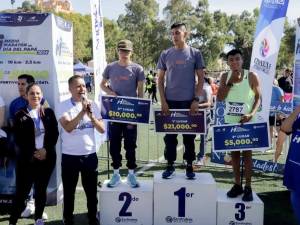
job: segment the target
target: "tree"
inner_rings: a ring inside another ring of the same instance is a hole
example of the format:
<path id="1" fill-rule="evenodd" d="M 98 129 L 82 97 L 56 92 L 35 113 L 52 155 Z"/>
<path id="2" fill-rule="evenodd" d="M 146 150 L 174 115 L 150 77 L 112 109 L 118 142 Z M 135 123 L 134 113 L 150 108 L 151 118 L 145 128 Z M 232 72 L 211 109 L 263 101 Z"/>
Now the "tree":
<path id="1" fill-rule="evenodd" d="M 168 0 L 168 2 L 166 6 L 163 10 L 163 13 L 165 16 L 166 23 L 168 27 L 172 24 L 176 22 L 184 22 L 188 24 L 191 19 L 191 12 L 193 11 L 193 7 L 190 1 L 188 0 Z"/>
<path id="2" fill-rule="evenodd" d="M 210 70 L 214 70 L 223 69 L 221 64 L 218 62 L 221 54 L 225 48 L 225 44 L 229 42 L 232 39 L 228 33 L 228 28 L 229 22 L 228 18 L 226 14 L 220 11 L 216 11 L 213 13 L 209 12 L 209 5 L 207 0 L 199 0 L 197 5 L 193 12 L 193 16 L 191 36 L 190 44 L 195 47 L 201 50 L 206 64 L 206 67 Z"/>
<path id="3" fill-rule="evenodd" d="M 240 49 L 243 53 L 244 64 L 245 68 L 249 68 L 250 66 L 251 57 L 253 45 L 255 29 L 256 29 L 256 24 L 258 17 L 258 11 L 256 8 L 253 12 L 253 14 L 247 11 L 243 11 L 240 15 L 234 15 L 230 16 L 229 23 L 229 32 L 232 36 L 233 41 L 230 43 L 231 47 Z"/>
<path id="4" fill-rule="evenodd" d="M 285 21 L 284 30 L 284 35 L 282 38 L 276 67 L 279 69 L 287 68 L 287 67 L 291 68 L 294 62 L 294 58 L 295 40 L 295 26 L 290 25 L 288 21 L 288 20 Z"/>
<path id="5" fill-rule="evenodd" d="M 154 41 L 153 36 L 160 36 L 152 33 L 156 30 L 162 31 L 162 29 L 157 29 L 156 26 L 162 24 L 157 21 L 158 13 L 159 6 L 155 0 L 130 0 L 126 5 L 126 15 L 121 15 L 118 19 L 118 24 L 126 35 L 126 38 L 130 40 L 134 43 L 134 60 L 141 64 L 145 67 L 150 67 L 153 63 L 153 49 L 152 45 Z"/>
<path id="6" fill-rule="evenodd" d="M 15 2 L 15 0 L 11 0 L 11 2 L 12 8 Z"/>
<path id="7" fill-rule="evenodd" d="M 123 39 L 125 35 L 124 36 L 124 32 L 123 32 L 115 21 L 104 18 L 104 30 L 105 42 L 106 54 L 106 58 L 108 62 L 114 61 L 118 58 L 116 52 L 116 46 L 119 40 Z"/>
<path id="8" fill-rule="evenodd" d="M 25 11 L 35 11 L 36 7 L 35 9 L 35 5 L 32 5 L 30 1 L 24 1 L 23 3 L 22 1 L 22 4 L 21 8 Z"/>

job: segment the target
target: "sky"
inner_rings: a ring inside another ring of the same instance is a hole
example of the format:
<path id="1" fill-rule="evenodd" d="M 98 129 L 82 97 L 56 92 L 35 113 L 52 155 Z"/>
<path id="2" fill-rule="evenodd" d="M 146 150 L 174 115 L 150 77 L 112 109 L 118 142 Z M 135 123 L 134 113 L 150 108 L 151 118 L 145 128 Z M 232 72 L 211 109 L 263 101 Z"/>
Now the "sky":
<path id="1" fill-rule="evenodd" d="M 213 12 L 213 11 L 220 10 L 229 14 L 239 14 L 245 10 L 251 11 L 256 7 L 260 8 L 261 0 L 209 0 L 209 10 Z M 102 10 L 104 17 L 111 19 L 117 20 L 118 16 L 121 14 L 125 14 L 125 5 L 128 0 L 101 0 L 102 6 Z M 289 21 L 293 21 L 300 16 L 300 0 L 289 0 L 289 5 L 287 13 L 287 17 L 289 18 Z M 74 11 L 79 12 L 83 14 L 88 14 L 90 10 L 89 5 L 89 0 L 71 0 Z M 11 8 L 10 0 L 0 0 L 1 4 L 0 5 L 0 10 Z M 162 10 L 166 5 L 168 0 L 157 0 L 160 5 L 160 17 L 163 17 Z M 21 5 L 24 0 L 16 0 L 14 6 L 15 8 Z M 198 0 L 190 0 L 195 6 Z"/>

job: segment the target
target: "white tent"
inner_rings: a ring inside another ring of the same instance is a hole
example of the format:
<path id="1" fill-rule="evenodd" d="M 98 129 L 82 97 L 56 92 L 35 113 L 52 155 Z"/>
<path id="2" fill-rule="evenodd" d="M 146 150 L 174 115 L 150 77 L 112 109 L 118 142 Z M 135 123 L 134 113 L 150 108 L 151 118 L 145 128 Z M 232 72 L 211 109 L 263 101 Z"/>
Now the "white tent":
<path id="1" fill-rule="evenodd" d="M 93 68 L 89 67 L 85 65 L 81 62 L 80 61 L 76 64 L 74 64 L 73 68 L 74 72 L 86 72 L 90 73 L 94 71 Z"/>

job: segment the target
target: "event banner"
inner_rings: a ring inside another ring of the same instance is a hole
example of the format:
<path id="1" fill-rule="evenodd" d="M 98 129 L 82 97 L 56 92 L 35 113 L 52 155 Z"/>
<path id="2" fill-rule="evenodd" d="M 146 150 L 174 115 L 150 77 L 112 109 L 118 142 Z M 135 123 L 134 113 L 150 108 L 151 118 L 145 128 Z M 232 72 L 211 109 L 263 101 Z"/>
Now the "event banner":
<path id="1" fill-rule="evenodd" d="M 267 121 L 269 114 L 269 108 L 271 100 L 272 85 L 275 74 L 276 67 L 276 63 L 283 31 L 286 13 L 289 1 L 287 0 L 262 0 L 260 11 L 260 15 L 256 26 L 256 30 L 255 34 L 251 60 L 250 71 L 254 72 L 258 74 L 261 86 L 262 96 L 262 105 L 261 110 L 257 114 L 257 121 Z"/>
<path id="2" fill-rule="evenodd" d="M 104 26 L 102 13 L 101 6 L 101 0 L 90 0 L 91 14 L 92 27 L 93 49 L 93 55 L 94 77 L 94 100 L 100 104 L 100 95 L 101 97 L 100 85 L 102 78 L 102 74 L 106 65 L 105 43 L 104 36 Z M 106 130 L 104 134 L 101 134 L 95 131 L 96 149 L 99 149 L 101 144 L 108 139 L 108 125 L 105 130 Z"/>
<path id="3" fill-rule="evenodd" d="M 285 102 L 275 101 L 277 102 L 272 102 L 270 107 L 270 111 L 273 111 L 274 112 L 283 114 L 287 116 L 293 111 L 293 107 L 292 102 Z"/>
<path id="4" fill-rule="evenodd" d="M 19 96 L 18 89 L 18 82 L 17 77 L 21 74 L 31 74 L 35 79 L 37 84 L 41 86 L 44 96 L 51 108 L 57 111 L 57 106 L 59 102 L 69 97 L 68 84 L 68 78 L 73 74 L 73 27 L 71 23 L 51 14 L 45 13 L 18 13 L 10 14 L 0 14 L 0 93 L 6 104 L 6 115 L 9 116 L 8 109 L 11 101 Z M 58 159 L 56 167 L 50 179 L 48 187 L 47 204 L 53 205 L 62 200 L 62 191 L 60 165 L 60 142 L 57 146 Z M 6 172 L 0 174 L 1 177 L 5 173 L 6 182 L 0 182 L 0 185 L 9 185 L 10 194 L 14 195 L 14 183 L 8 181 L 10 175 L 10 179 L 14 179 L 14 173 L 10 172 L 13 165 L 13 159 L 9 159 L 6 165 Z"/>
<path id="5" fill-rule="evenodd" d="M 234 151 L 243 151 L 247 150 L 260 151 L 265 150 L 270 148 L 269 137 L 269 131 L 268 133 L 269 128 L 267 122 L 262 122 L 260 123 L 250 123 L 235 125 L 230 124 L 218 126 L 213 126 L 213 130 L 212 134 L 213 136 L 212 141 L 213 139 L 212 145 L 213 151 L 217 152 Z"/>
<path id="6" fill-rule="evenodd" d="M 102 74 L 106 65 L 105 45 L 104 32 L 104 28 L 103 17 L 101 7 L 101 0 L 90 0 L 91 12 L 92 27 L 93 47 L 93 57 L 94 71 L 95 93 L 95 100 L 99 100 L 100 89 L 100 85 L 99 85 L 102 79 Z"/>
<path id="7" fill-rule="evenodd" d="M 104 120 L 125 123 L 130 123 L 139 124 L 137 123 L 145 124 L 149 124 L 149 118 L 151 106 L 151 100 L 147 99 L 135 98 L 131 97 L 115 96 L 102 95 L 101 98 L 102 107 L 101 108 L 101 115 Z"/>
<path id="8" fill-rule="evenodd" d="M 294 87 L 293 89 L 294 93 L 294 97 L 293 101 L 294 107 L 299 106 L 300 104 L 300 20 L 298 17 L 298 20 L 296 24 L 296 29 L 295 48 L 295 53 L 294 72 Z"/>
<path id="9" fill-rule="evenodd" d="M 200 110 L 196 113 L 191 115 L 189 109 L 173 109 L 171 110 L 170 111 L 170 115 L 167 116 L 163 114 L 161 110 L 154 110 L 155 131 L 159 133 L 180 134 L 204 134 L 206 131 L 206 117 L 205 112 L 204 110 Z"/>
<path id="10" fill-rule="evenodd" d="M 284 171 L 284 164 L 268 161 L 256 159 L 253 158 L 252 161 L 252 168 L 257 171 L 260 171 L 264 173 L 273 173 L 283 175 Z M 214 152 L 212 153 L 211 162 L 219 164 L 231 165 L 231 156 L 223 152 Z"/>

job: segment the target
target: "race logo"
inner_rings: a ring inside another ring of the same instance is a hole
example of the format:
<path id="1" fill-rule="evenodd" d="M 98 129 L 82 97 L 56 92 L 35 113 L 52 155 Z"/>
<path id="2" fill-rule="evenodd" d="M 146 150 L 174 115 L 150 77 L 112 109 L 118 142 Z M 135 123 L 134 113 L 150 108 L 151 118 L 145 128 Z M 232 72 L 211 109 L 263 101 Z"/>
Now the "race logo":
<path id="1" fill-rule="evenodd" d="M 72 57 L 73 55 L 73 51 L 72 53 L 66 42 L 65 43 L 62 37 L 59 37 L 56 42 L 56 46 L 55 53 L 56 51 L 56 56 L 68 57 Z"/>
<path id="2" fill-rule="evenodd" d="M 15 55 L 13 54 L 20 55 L 20 54 L 27 55 L 48 55 L 50 50 L 40 49 L 38 47 L 31 44 L 29 42 L 23 41 L 19 39 L 6 39 L 3 34 L 0 34 L 0 54 L 11 55 Z"/>
<path id="3" fill-rule="evenodd" d="M 260 52 L 261 56 L 266 57 L 270 49 L 268 41 L 265 37 L 264 39 L 261 43 Z"/>

